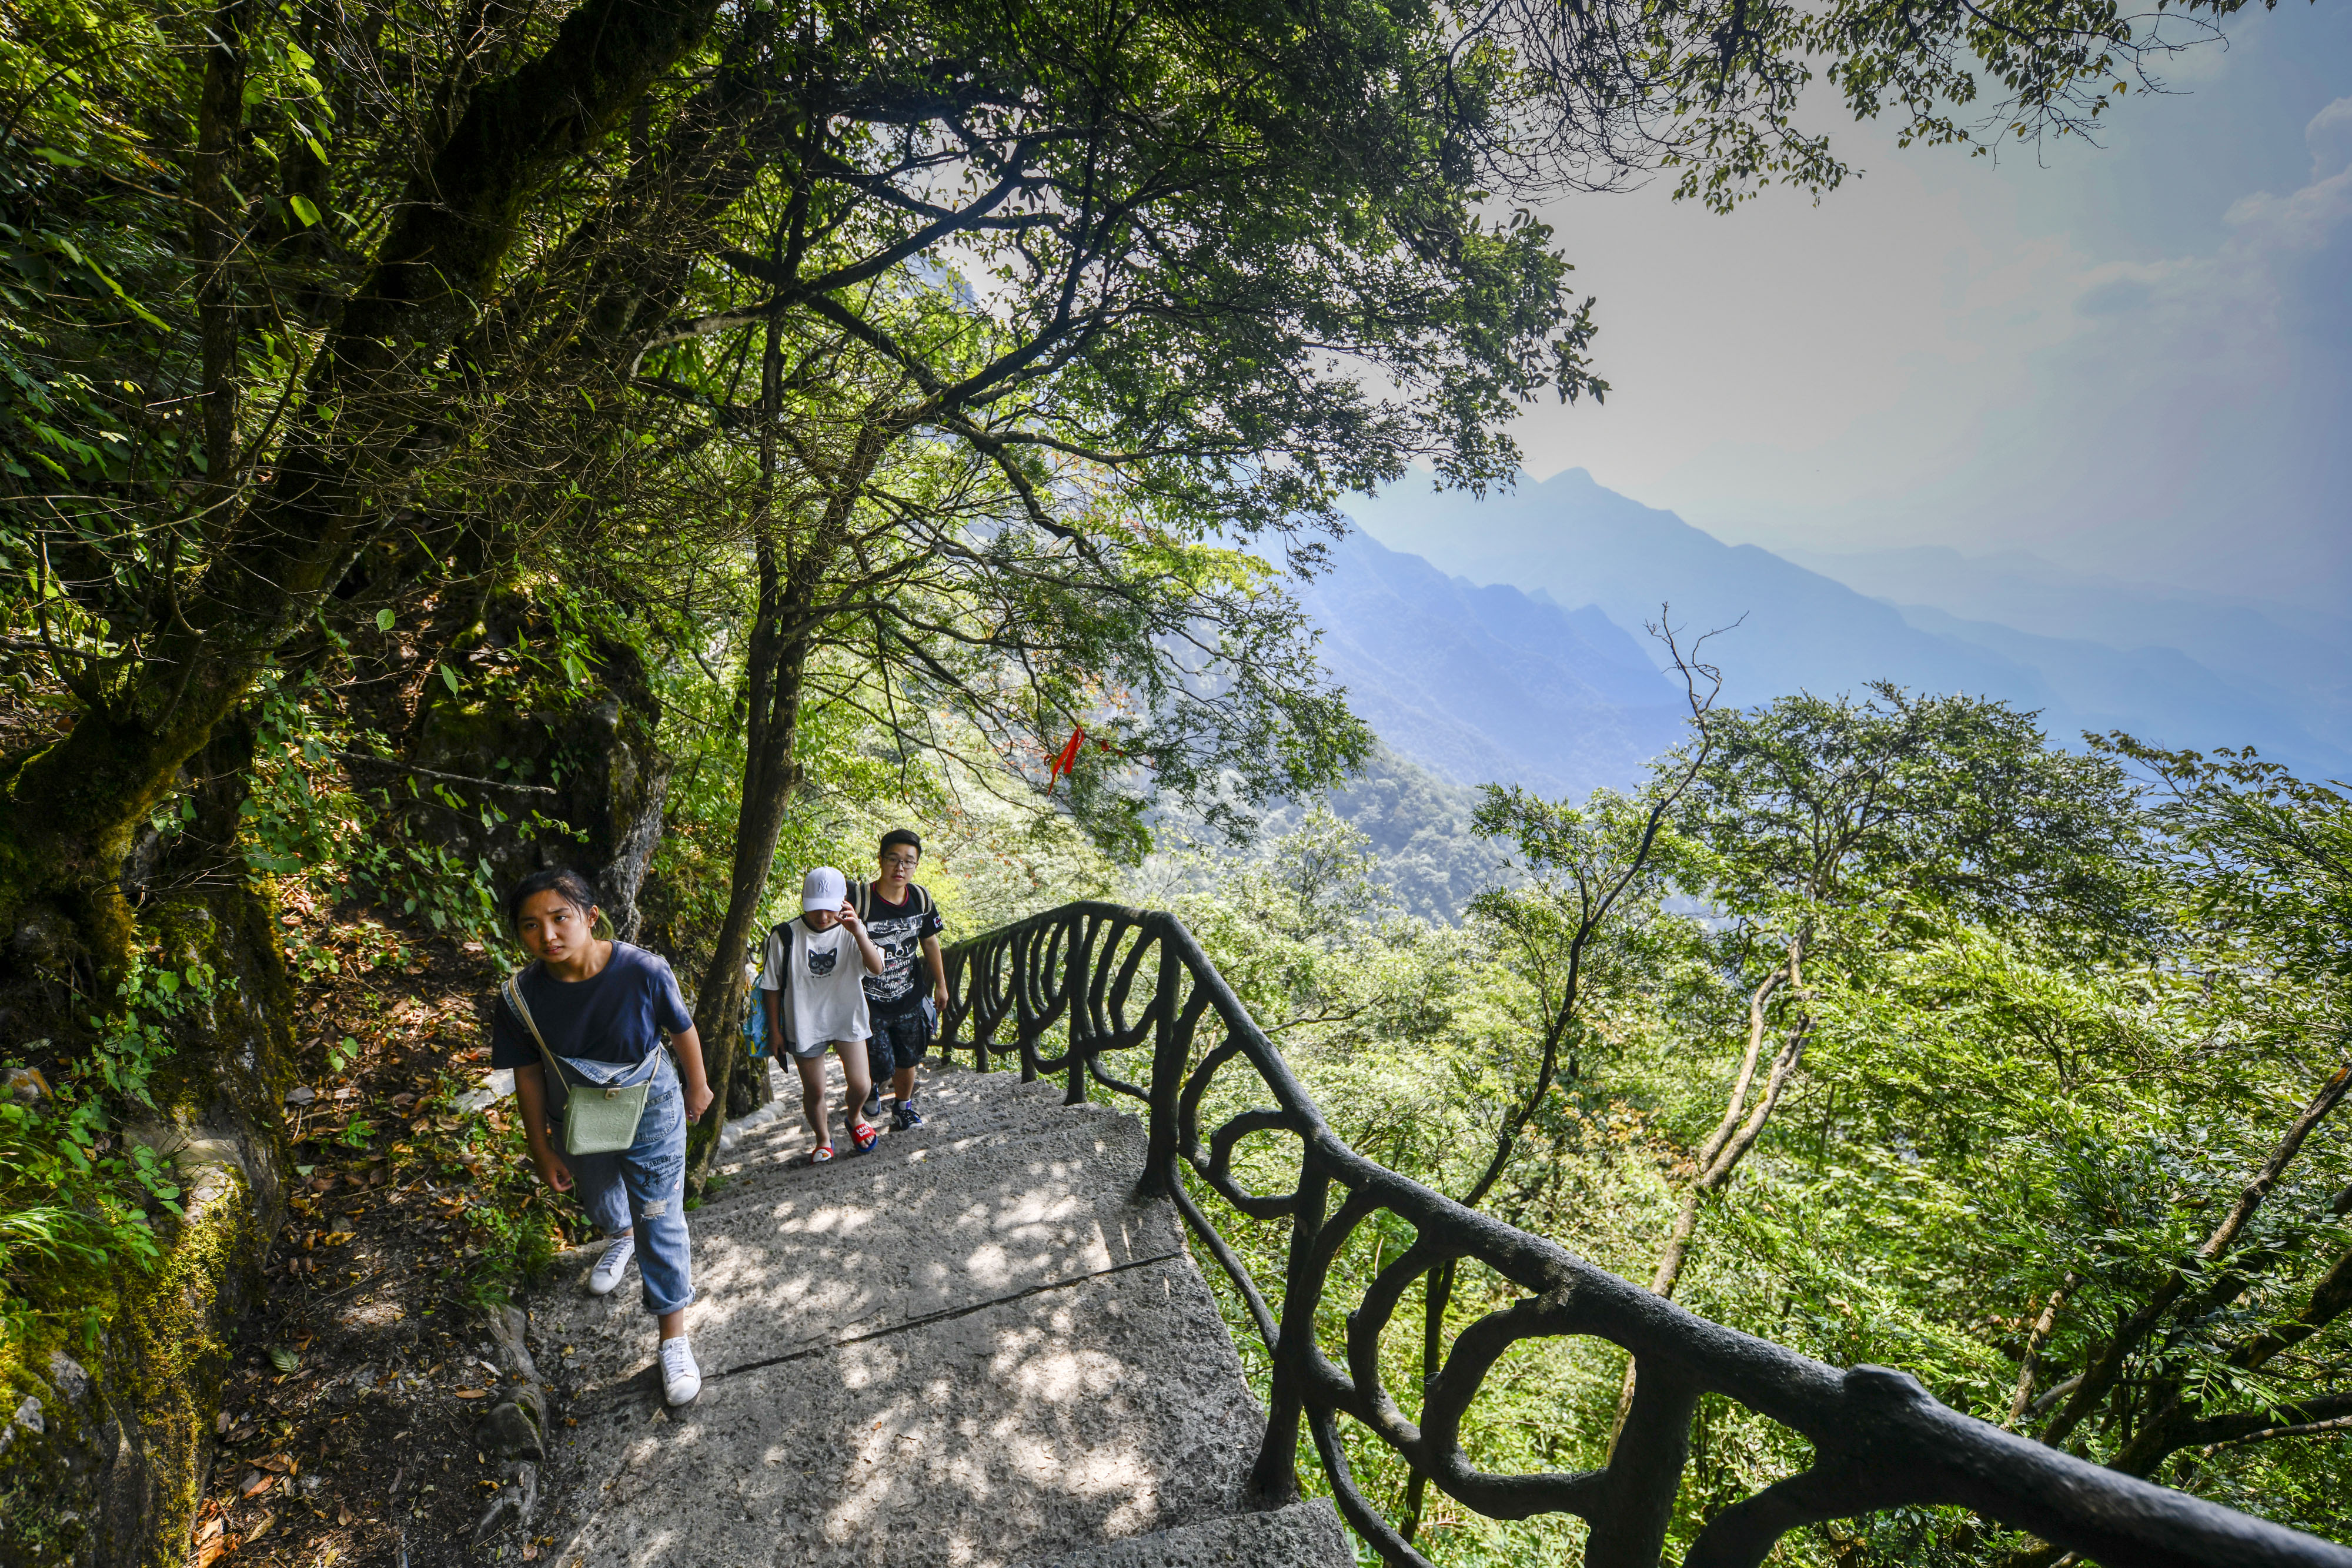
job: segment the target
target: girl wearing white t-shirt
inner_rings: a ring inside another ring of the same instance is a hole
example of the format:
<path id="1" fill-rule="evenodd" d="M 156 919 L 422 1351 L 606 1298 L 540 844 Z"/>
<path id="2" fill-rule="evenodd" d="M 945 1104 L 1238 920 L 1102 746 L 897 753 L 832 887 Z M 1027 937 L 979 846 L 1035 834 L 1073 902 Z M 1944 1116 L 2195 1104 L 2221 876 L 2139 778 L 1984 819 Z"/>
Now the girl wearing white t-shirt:
<path id="1" fill-rule="evenodd" d="M 871 1033 L 864 978 L 885 971 L 886 960 L 848 900 L 845 874 L 833 867 L 818 867 L 804 878 L 802 918 L 778 925 L 769 936 L 758 986 L 771 1040 L 786 1045 L 801 1078 L 803 1111 L 817 1139 L 811 1163 L 834 1159 L 824 1057 L 829 1046 L 840 1056 L 847 1090 L 845 1114 L 855 1153 L 870 1151 L 879 1134 L 859 1112 L 870 1087 L 866 1040 Z"/>

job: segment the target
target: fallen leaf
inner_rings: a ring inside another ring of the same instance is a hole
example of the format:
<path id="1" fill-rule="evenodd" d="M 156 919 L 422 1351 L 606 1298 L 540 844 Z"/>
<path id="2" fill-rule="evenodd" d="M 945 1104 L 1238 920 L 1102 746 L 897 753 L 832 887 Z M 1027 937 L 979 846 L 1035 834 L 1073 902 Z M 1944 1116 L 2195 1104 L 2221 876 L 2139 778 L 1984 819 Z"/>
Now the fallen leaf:
<path id="1" fill-rule="evenodd" d="M 487 1396 L 488 1390 L 474 1388 L 460 1388 L 453 1391 L 456 1397 L 462 1399 L 478 1399 Z"/>
<path id="2" fill-rule="evenodd" d="M 280 1374 L 290 1374 L 299 1365 L 300 1357 L 293 1349 L 284 1346 L 273 1346 L 268 1352 L 268 1359 Z"/>
<path id="3" fill-rule="evenodd" d="M 244 1535 L 242 1543 L 249 1544 L 268 1532 L 276 1521 L 275 1512 L 265 1514 L 258 1523 Z"/>
<path id="4" fill-rule="evenodd" d="M 194 1568 L 211 1568 L 229 1549 L 229 1540 L 225 1536 L 216 1536 L 200 1544 L 196 1549 L 194 1559 Z"/>
<path id="5" fill-rule="evenodd" d="M 282 1475 L 293 1474 L 297 1464 L 291 1457 L 283 1452 L 264 1457 L 251 1461 L 257 1468 Z"/>
<path id="6" fill-rule="evenodd" d="M 354 1521 L 354 1517 L 347 1503 L 339 1503 L 336 1521 L 339 1526 L 349 1527 Z"/>
<path id="7" fill-rule="evenodd" d="M 215 1435 L 226 1433 L 231 1426 L 233 1419 L 231 1413 L 224 1409 L 218 1414 L 215 1423 Z"/>
<path id="8" fill-rule="evenodd" d="M 277 1477 L 256 1469 L 247 1472 L 239 1489 L 241 1497 L 249 1499 L 261 1494 L 276 1484 Z"/>
<path id="9" fill-rule="evenodd" d="M 194 1542 L 200 1547 L 206 1542 L 221 1536 L 225 1530 L 225 1521 L 216 1515 L 197 1525 L 194 1534 Z"/>

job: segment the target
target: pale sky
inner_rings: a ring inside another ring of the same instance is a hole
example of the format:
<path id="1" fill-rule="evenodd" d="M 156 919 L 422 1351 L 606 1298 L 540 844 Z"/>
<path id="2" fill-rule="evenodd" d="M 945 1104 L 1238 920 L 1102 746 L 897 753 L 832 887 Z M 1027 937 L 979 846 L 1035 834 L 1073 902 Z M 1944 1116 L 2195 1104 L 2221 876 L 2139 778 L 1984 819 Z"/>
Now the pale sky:
<path id="1" fill-rule="evenodd" d="M 1543 406 L 1517 432 L 1536 476 L 1582 465 L 1601 483 L 1735 541 L 1832 549 L 1946 543 L 1972 554 L 2023 548 L 2063 565 L 2147 581 L 2331 607 L 2352 589 L 2352 7 L 2285 3 L 2234 25 L 2231 44 L 2179 58 L 2167 72 L 2179 95 L 2128 99 L 2113 115 L 2105 150 L 2071 143 L 1974 161 L 1946 148 L 1900 150 L 1877 128 L 1847 131 L 1844 146 L 1867 174 L 1822 201 L 1776 192 L 1725 218 L 1650 191 L 1563 199 L 1548 211 L 1581 291 L 1599 295 L 1598 371 L 1614 385 L 1605 408 Z"/>

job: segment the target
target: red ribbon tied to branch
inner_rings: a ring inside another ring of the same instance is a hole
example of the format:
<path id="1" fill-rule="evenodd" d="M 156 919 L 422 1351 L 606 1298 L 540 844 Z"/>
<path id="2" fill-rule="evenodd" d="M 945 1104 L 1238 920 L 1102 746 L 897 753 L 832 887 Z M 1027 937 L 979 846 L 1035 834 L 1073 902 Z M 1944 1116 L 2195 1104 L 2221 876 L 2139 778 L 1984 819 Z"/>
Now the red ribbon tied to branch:
<path id="1" fill-rule="evenodd" d="M 1075 727 L 1066 745 L 1057 758 L 1053 760 L 1049 772 L 1048 791 L 1050 795 L 1060 776 L 1074 774 L 1075 761 L 1085 738 L 1085 733 L 1082 727 Z"/>

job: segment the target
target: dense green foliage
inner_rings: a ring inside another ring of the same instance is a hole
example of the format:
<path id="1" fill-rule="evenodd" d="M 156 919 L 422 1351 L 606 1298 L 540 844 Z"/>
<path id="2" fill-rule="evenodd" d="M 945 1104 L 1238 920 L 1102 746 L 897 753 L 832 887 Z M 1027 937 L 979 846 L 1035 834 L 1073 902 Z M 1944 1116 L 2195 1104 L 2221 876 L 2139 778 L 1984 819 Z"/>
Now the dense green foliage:
<path id="1" fill-rule="evenodd" d="M 2053 1439 L 2328 1529 L 2342 1349 L 2342 1135 L 2313 1086 L 2342 1048 L 2344 802 L 2251 760 L 2056 753 L 2015 713 L 1895 692 L 1713 715 L 1641 791 L 1568 804 L 1499 787 L 1475 804 L 1383 757 L 1320 670 L 1287 577 L 1317 569 L 1341 497 L 1423 465 L 1474 490 L 1517 471 L 1508 422 L 1532 398 L 1598 396 L 1592 305 L 1519 196 L 1665 171 L 1716 206 L 1778 180 L 1822 190 L 1847 171 L 1795 111 L 1809 79 L 1931 141 L 2085 129 L 2127 70 L 2238 8 L 2204 0 L 2136 17 L 2104 5 L 1344 4 L 622 0 L 500 6 L 30 0 L 0 10 L 0 1377 L 122 1310 L 124 1279 L 184 1264 L 207 1312 L 279 1219 L 269 1183 L 227 1182 L 207 1224 L 179 1226 L 180 1147 L 201 1129 L 245 1174 L 288 1166 L 297 984 L 346 957 L 276 923 L 278 898 L 496 943 L 499 884 L 533 864 L 588 863 L 618 915 L 688 975 L 712 1081 L 739 1114 L 764 1088 L 736 1078 L 747 946 L 776 912 L 772 883 L 821 859 L 861 869 L 877 825 L 924 824 L 930 879 L 960 932 L 1080 895 L 1174 896 L 1369 1152 L 1720 1314 L 1830 1355 L 1909 1358 L 1953 1401 L 2003 1414 L 2003 1386 Z M 1620 1368 L 1574 1346 L 1514 1363 L 1476 1438 L 1486 1463 L 1566 1462 L 1606 1446 Z M 1773 1434 L 1710 1409 L 1685 1522 L 1788 1459 Z M 1368 1470 L 1448 1561 L 1565 1550 L 1466 1521 L 1368 1454 Z M 482 1181 L 485 1229 L 523 1268 L 551 1236 L 544 1202 L 503 1165 Z M 1877 1524 L 1887 1556 L 1992 1550 L 1940 1517 Z M 1495 1300 L 1494 1281 L 1453 1277 L 1424 1310 L 1439 1332 Z M 1331 789 L 1389 856 L 1394 897 L 1321 800 Z M 177 1508 L 208 1396 L 186 1387 L 176 1416 Z M 506 1146 L 467 1123 L 438 1161 L 474 1172 Z M 2285 1154 L 2257 1203 L 2232 1195 L 2274 1146 Z M 2284 1147 L 2280 1107 L 2310 1104 L 2308 1135 Z M 1270 811 L 1271 851 L 1225 856 Z"/>
<path id="2" fill-rule="evenodd" d="M 1588 952 L 1561 1071 L 1537 1107 L 1485 1206 L 1714 1317 L 1836 1364 L 1904 1366 L 1951 1406 L 2125 1469 L 2339 1539 L 2352 1530 L 2344 1418 L 2352 1408 L 2352 1128 L 2336 1107 L 2352 1069 L 2336 909 L 2352 799 L 2247 759 L 2053 751 L 2022 718 L 1992 706 L 1884 692 L 1863 703 L 1794 698 L 1749 713 L 1705 715 L 1710 752 L 1634 892 Z M 1459 931 L 1384 909 L 1377 861 L 1341 823 L 1324 816 L 1183 906 L 1187 918 L 1351 1143 L 1456 1196 L 1472 1191 L 1538 1069 L 1546 1017 L 1559 1006 L 1577 870 L 1624 863 L 1643 796 L 1554 804 L 1494 789 L 1483 820 L 1511 833 L 1528 882 L 1484 898 Z M 1549 1342 L 1508 1355 L 1474 1412 L 1472 1455 L 1486 1469 L 1574 1469 L 1599 1463 L 1609 1446 L 1624 1358 L 1598 1342 Z M 1964 1515 L 1931 1510 L 1824 1527 L 1786 1547 L 1805 1561 L 2003 1563 L 2023 1547 Z M 1804 1462 L 1803 1445 L 1734 1406 L 1704 1406 L 1675 1531 Z M 1417 1538 L 1444 1563 L 1574 1562 L 1575 1529 L 1467 1518 L 1432 1494 Z M 1328 1330 L 1363 1290 L 1398 1235 L 1367 1234 L 1342 1257 Z M 1386 1450 L 1360 1442 L 1353 1463 L 1395 1518 L 1414 1515 L 1408 1479 Z M 1513 1294 L 1473 1270 L 1454 1283 L 1448 1334 Z M 1386 1341 L 1391 1390 L 1415 1386 L 1423 1346 L 1407 1312 Z M 1266 1279 L 1279 1278 L 1283 1228 L 1228 1216 Z M 1285 1185 L 1276 1140 L 1255 1138 L 1254 1188 Z M 1800 977 L 1763 986 L 1801 929 L 1813 945 Z M 1677 1279 L 1653 1275 L 1683 1241 Z M 1652 788 L 1675 789 L 1671 758 Z"/>

